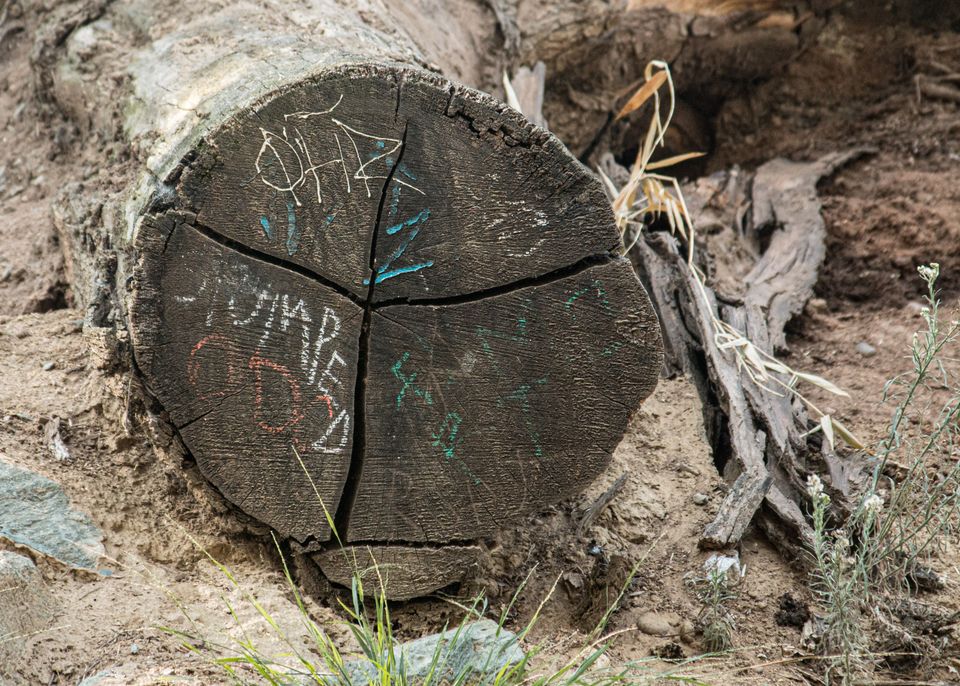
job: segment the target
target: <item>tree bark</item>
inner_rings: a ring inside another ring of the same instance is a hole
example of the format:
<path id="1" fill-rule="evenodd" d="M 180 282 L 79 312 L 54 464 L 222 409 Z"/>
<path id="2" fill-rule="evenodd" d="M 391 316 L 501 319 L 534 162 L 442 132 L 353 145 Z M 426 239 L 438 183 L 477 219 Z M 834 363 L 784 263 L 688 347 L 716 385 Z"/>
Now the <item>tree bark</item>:
<path id="1" fill-rule="evenodd" d="M 405 29 L 412 11 L 404 6 L 357 13 L 347 1 L 315 0 L 292 10 L 285 2 L 230 3 L 220 7 L 89 2 L 73 4 L 56 13 L 34 52 L 38 94 L 76 120 L 85 141 L 103 146 L 102 174 L 66 187 L 55 210 L 75 298 L 88 312 L 88 325 L 117 338 L 119 354 L 148 390 L 171 433 L 189 449 L 206 478 L 240 510 L 289 537 L 337 582 L 346 578 L 330 524 L 353 552 L 347 559 L 390 559 L 399 570 L 388 593 L 406 598 L 447 584 L 470 565 L 471 542 L 581 489 L 603 470 L 631 415 L 655 384 L 661 364 L 659 329 L 647 296 L 625 259 L 601 185 L 554 137 L 491 98 L 423 68 L 446 56 L 451 74 L 483 74 L 484 66 L 464 53 L 460 23 L 477 9 L 470 3 L 417 3 L 439 22 L 430 40 L 412 41 Z M 415 574 L 413 560 L 434 560 Z"/>

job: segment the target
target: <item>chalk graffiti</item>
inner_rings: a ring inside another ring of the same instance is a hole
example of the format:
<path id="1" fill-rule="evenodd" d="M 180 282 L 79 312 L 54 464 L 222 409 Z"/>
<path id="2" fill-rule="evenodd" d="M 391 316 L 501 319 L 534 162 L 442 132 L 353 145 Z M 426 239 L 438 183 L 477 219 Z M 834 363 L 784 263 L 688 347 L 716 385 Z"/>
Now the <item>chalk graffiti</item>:
<path id="1" fill-rule="evenodd" d="M 391 369 L 394 376 L 400 381 L 402 385 L 396 397 L 396 407 L 399 409 L 408 390 L 412 390 L 415 396 L 421 398 L 428 405 L 433 405 L 433 396 L 429 391 L 425 391 L 415 384 L 418 373 L 414 372 L 408 376 L 401 371 L 402 366 L 410 360 L 410 352 L 404 352 L 400 359 L 395 362 Z"/>
<path id="2" fill-rule="evenodd" d="M 604 310 L 608 312 L 614 312 L 610 304 L 606 292 L 600 279 L 594 279 L 590 285 L 579 288 L 572 293 L 564 303 L 564 309 L 572 314 L 575 319 L 576 314 L 572 312 L 573 306 L 578 299 L 587 294 L 593 292 Z"/>
<path id="3" fill-rule="evenodd" d="M 287 226 L 287 234 L 286 249 L 289 256 L 292 256 L 297 253 L 299 247 L 300 233 L 298 229 L 294 203 L 291 201 L 286 202 Z M 271 223 L 266 215 L 260 216 L 260 224 L 263 232 L 267 239 L 272 241 L 275 236 L 275 232 Z"/>
<path id="4" fill-rule="evenodd" d="M 464 460 L 455 453 L 462 437 L 460 430 L 463 419 L 458 412 L 450 412 L 445 415 L 437 431 L 431 433 L 432 447 L 439 447 L 446 460 L 453 463 L 477 485 L 482 484 L 481 480 L 469 467 Z"/>
<path id="5" fill-rule="evenodd" d="M 462 422 L 462 418 L 458 412 L 451 412 L 445 416 L 441 425 L 437 431 L 430 436 L 434 439 L 432 445 L 435 447 L 440 447 L 447 458 L 449 459 L 454 457 L 456 448 L 459 440 L 457 435 Z"/>
<path id="6" fill-rule="evenodd" d="M 507 401 L 519 403 L 525 429 L 533 448 L 533 454 L 538 459 L 543 457 L 543 447 L 539 432 L 534 425 L 529 397 L 530 392 L 534 385 L 539 386 L 547 385 L 547 377 L 543 377 L 534 381 L 533 385 L 526 383 L 522 383 L 508 395 L 498 401 L 498 405 L 502 407 Z"/>
<path id="7" fill-rule="evenodd" d="M 430 209 L 424 209 L 414 216 L 402 222 L 386 228 L 385 232 L 389 237 L 402 231 L 406 231 L 399 245 L 391 254 L 384 263 L 375 270 L 375 283 L 379 283 L 402 274 L 416 272 L 433 265 L 433 260 L 428 260 L 398 268 L 390 269 L 394 262 L 401 257 L 419 233 L 423 225 L 430 216 Z M 363 279 L 363 285 L 369 285 L 369 278 Z"/>
<path id="8" fill-rule="evenodd" d="M 254 161 L 255 173 L 262 183 L 280 195 L 289 197 L 286 203 L 287 234 L 285 246 L 288 256 L 294 256 L 300 248 L 301 236 L 313 232 L 310 226 L 301 226 L 296 210 L 303 205 L 307 194 L 315 194 L 317 205 L 323 208 L 327 189 L 338 187 L 348 196 L 360 189 L 371 199 L 377 186 L 372 181 L 390 179 L 392 188 L 388 213 L 389 220 L 396 221 L 400 211 L 401 192 L 406 190 L 425 196 L 425 192 L 419 187 L 416 174 L 406 164 L 396 161 L 403 143 L 402 139 L 363 130 L 341 117 L 343 98 L 341 94 L 333 106 L 317 111 L 299 111 L 283 114 L 283 124 L 270 128 L 260 127 L 261 143 Z M 411 259 L 408 250 L 430 214 L 430 209 L 422 209 L 417 214 L 386 229 L 388 237 L 402 231 L 399 243 L 373 273 L 363 278 L 363 285 L 369 286 L 371 277 L 376 284 L 434 266 L 431 259 Z M 265 213 L 259 217 L 260 231 L 265 239 L 272 242 L 279 239 L 274 223 L 283 219 Z M 330 206 L 316 228 L 325 229 L 331 227 L 341 207 Z M 311 128 L 301 131 L 300 124 L 309 121 Z M 410 263 L 396 266 L 401 258 Z"/>
<path id="9" fill-rule="evenodd" d="M 206 334 L 192 347 L 187 360 L 187 380 L 200 401 L 222 399 L 247 387 L 252 388 L 253 404 L 251 410 L 253 425 L 266 433 L 290 435 L 291 441 L 302 449 L 326 453 L 343 453 L 350 439 L 351 416 L 338 400 L 346 391 L 339 376 L 347 362 L 336 347 L 343 322 L 332 307 L 324 306 L 319 310 L 309 307 L 302 298 L 276 290 L 270 286 L 252 288 L 249 270 L 238 270 L 228 287 L 220 278 L 215 286 L 202 281 L 199 294 L 208 304 L 206 322 L 207 328 L 213 328 L 214 323 L 232 325 L 235 334 L 229 331 Z M 292 352 L 293 366 L 275 360 L 268 351 L 286 347 L 283 343 L 291 335 L 295 342 Z M 245 347 L 249 351 L 250 341 L 256 341 L 253 353 L 247 358 L 240 351 Z M 190 306 L 198 296 L 177 300 Z M 239 304 L 237 293 L 245 291 L 250 294 Z M 311 437 L 308 445 L 303 445 L 308 431 Z M 318 416 L 327 419 L 318 426 Z M 216 303 L 227 300 L 225 307 Z M 309 414 L 312 423 L 304 421 Z"/>
<path id="10" fill-rule="evenodd" d="M 275 130 L 260 127 L 262 142 L 254 163 L 257 175 L 266 186 L 280 193 L 289 193 L 297 207 L 302 206 L 301 194 L 312 185 L 315 192 L 318 205 L 323 205 L 323 182 L 321 178 L 327 171 L 336 170 L 336 177 L 342 176 L 345 192 L 350 195 L 358 185 L 362 185 L 367 197 L 373 197 L 370 181 L 387 178 L 389 169 L 394 165 L 393 157 L 402 145 L 403 140 L 362 130 L 333 115 L 344 99 L 342 94 L 334 105 L 325 110 L 292 112 L 284 115 L 284 122 L 293 122 L 289 131 L 286 124 Z M 311 143 L 295 122 L 318 118 L 328 126 L 311 122 L 311 132 L 322 131 L 318 141 L 315 135 Z M 407 180 L 395 177 L 395 182 L 421 194 L 425 193 L 411 182 L 417 179 L 411 174 L 406 174 Z M 374 150 L 363 153 L 360 148 L 372 145 Z"/>

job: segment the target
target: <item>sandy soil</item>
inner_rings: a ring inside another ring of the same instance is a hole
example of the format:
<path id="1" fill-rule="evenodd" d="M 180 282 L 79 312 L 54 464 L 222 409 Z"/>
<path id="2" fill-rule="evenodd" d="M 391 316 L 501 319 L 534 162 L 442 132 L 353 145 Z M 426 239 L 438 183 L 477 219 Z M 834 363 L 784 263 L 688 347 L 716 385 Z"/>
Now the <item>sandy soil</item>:
<path id="1" fill-rule="evenodd" d="M 74 684 L 105 669 L 114 672 L 98 684 L 157 683 L 169 677 L 185 683 L 217 684 L 220 674 L 156 627 L 190 628 L 184 609 L 212 644 L 239 634 L 224 599 L 234 600 L 243 624 L 268 653 L 283 650 L 227 578 L 207 561 L 201 547 L 226 564 L 289 629 L 294 644 L 307 645 L 270 539 L 251 531 L 204 484 L 190 464 L 160 459 L 149 447 L 143 427 L 126 417 L 124 379 L 98 370 L 98 342 L 82 334 L 82 312 L 64 308 L 68 301 L 48 203 L 58 189 L 80 175 L 97 151 L 76 151 L 70 127 L 41 118 L 30 93 L 31 18 L 25 15 L 0 27 L 0 455 L 5 461 L 37 471 L 60 483 L 75 507 L 88 513 L 104 532 L 107 555 L 100 573 L 76 572 L 22 549 L 37 562 L 53 610 L 41 631 L 3 646 L 0 683 Z M 849 399 L 817 398 L 866 439 L 879 437 L 890 411 L 879 402 L 884 381 L 904 368 L 904 349 L 919 322 L 917 263 L 937 259 L 943 266 L 946 299 L 953 303 L 960 288 L 960 177 L 957 104 L 917 99 L 912 80 L 930 54 L 960 70 L 960 37 L 922 27 L 892 27 L 856 13 L 834 16 L 818 42 L 780 76 L 724 103 L 716 117 L 710 168 L 757 164 L 778 155 L 804 160 L 856 145 L 871 145 L 877 152 L 843 171 L 821 188 L 830 238 L 829 253 L 815 300 L 790 328 L 791 363 L 836 381 L 852 393 Z M 487 544 L 483 564 L 458 594 L 461 601 L 484 590 L 494 615 L 506 607 L 523 580 L 529 577 L 507 625 L 521 628 L 557 582 L 530 643 L 543 643 L 542 667 L 576 653 L 638 559 L 643 564 L 607 629 L 621 632 L 611 643 L 610 665 L 641 659 L 652 673 L 674 665 L 650 657 L 652 651 L 692 657 L 703 648 L 692 626 L 700 608 L 684 577 L 701 573 L 706 555 L 695 547 L 698 535 L 725 493 L 703 433 L 697 395 L 683 379 L 664 380 L 635 418 L 606 475 L 575 501 L 552 508 Z M 780 626 L 775 617 L 782 594 L 809 601 L 803 577 L 759 536 L 750 535 L 737 551 L 746 570 L 733 610 L 737 650 L 730 658 L 691 666 L 714 684 L 797 683 L 801 672 L 789 659 L 798 653 L 800 629 Z M 459 609 L 444 600 L 428 599 L 395 607 L 395 629 L 404 638 L 430 633 L 459 618 Z M 584 510 L 623 474 L 627 478 L 615 498 L 588 526 L 578 530 Z M 59 417 L 71 459 L 57 460 L 44 436 L 44 423 Z M 338 613 L 323 603 L 310 603 L 311 614 L 349 647 Z M 652 613 L 668 627 L 663 636 L 644 632 Z M 875 346 L 877 354 L 866 359 L 855 350 L 861 340 Z M 955 569 L 960 558 L 947 552 L 941 569 Z M 955 605 L 950 588 L 941 599 Z M 937 677 L 950 678 L 941 664 Z"/>

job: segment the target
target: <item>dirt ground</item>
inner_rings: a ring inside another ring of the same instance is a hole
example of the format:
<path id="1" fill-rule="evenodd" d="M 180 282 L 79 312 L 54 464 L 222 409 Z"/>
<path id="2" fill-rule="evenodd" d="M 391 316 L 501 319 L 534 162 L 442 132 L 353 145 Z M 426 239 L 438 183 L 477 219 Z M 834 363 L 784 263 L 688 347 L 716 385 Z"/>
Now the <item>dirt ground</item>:
<path id="1" fill-rule="evenodd" d="M 126 384 L 97 368 L 98 343 L 82 333 L 83 313 L 70 308 L 50 211 L 50 200 L 63 184 L 92 173 L 97 152 L 73 149 L 70 129 L 41 119 L 30 93 L 30 29 L 0 23 L 0 455 L 4 461 L 42 473 L 62 486 L 74 507 L 87 513 L 104 532 L 107 557 L 99 573 L 76 572 L 22 548 L 39 566 L 52 609 L 45 628 L 1 647 L 0 684 L 72 684 L 108 670 L 97 684 L 218 683 L 221 675 L 157 627 L 190 628 L 189 615 L 212 644 L 238 632 L 224 599 L 235 601 L 240 618 L 267 651 L 283 649 L 225 576 L 206 560 L 201 547 L 217 558 L 289 628 L 293 643 L 308 644 L 269 538 L 251 532 L 204 484 L 190 463 L 171 464 L 153 454 L 141 425 L 124 427 Z M 869 442 L 880 437 L 891 410 L 879 402 L 884 382 L 907 367 L 906 348 L 919 320 L 921 289 L 915 266 L 932 260 L 941 263 L 945 303 L 955 308 L 960 287 L 960 123 L 957 104 L 918 96 L 915 79 L 934 61 L 960 71 L 960 32 L 854 10 L 833 14 L 817 41 L 777 77 L 730 96 L 711 116 L 714 143 L 707 169 L 757 165 L 778 155 L 801 160 L 856 146 L 869 146 L 873 152 L 820 186 L 830 243 L 816 298 L 790 327 L 790 364 L 823 375 L 849 391 L 850 398 L 812 396 Z M 701 573 L 707 554 L 697 549 L 697 536 L 719 505 L 725 490 L 704 435 L 696 392 L 684 379 L 665 379 L 636 415 L 606 474 L 577 500 L 549 509 L 490 542 L 480 567 L 458 594 L 461 602 L 482 589 L 496 615 L 528 577 L 507 626 L 521 628 L 557 582 L 530 642 L 545 645 L 537 664 L 545 666 L 576 653 L 637 560 L 644 560 L 608 630 L 617 632 L 607 658 L 612 666 L 639 659 L 650 674 L 677 668 L 674 663 L 650 658 L 653 651 L 674 657 L 695 655 L 703 649 L 693 629 L 700 606 L 684 578 Z M 734 655 L 684 667 L 713 684 L 782 684 L 803 682 L 799 628 L 777 623 L 779 601 L 787 592 L 802 603 L 810 601 L 803 576 L 754 533 L 737 550 L 745 573 L 732 609 L 736 627 Z M 406 639 L 431 632 L 460 617 L 460 609 L 442 599 L 426 599 L 395 608 L 395 630 Z M 584 531 L 577 528 L 583 510 L 623 475 L 627 478 L 614 499 Z M 350 645 L 336 610 L 311 601 L 311 613 L 336 638 Z M 57 460 L 45 438 L 44 424 L 59 417 L 70 459 Z M 960 554 L 952 547 L 940 559 L 939 570 L 949 573 L 960 567 Z M 937 601 L 960 610 L 955 579 Z M 955 680 L 945 663 L 919 678 Z M 877 349 L 869 358 L 856 350 L 860 341 Z"/>

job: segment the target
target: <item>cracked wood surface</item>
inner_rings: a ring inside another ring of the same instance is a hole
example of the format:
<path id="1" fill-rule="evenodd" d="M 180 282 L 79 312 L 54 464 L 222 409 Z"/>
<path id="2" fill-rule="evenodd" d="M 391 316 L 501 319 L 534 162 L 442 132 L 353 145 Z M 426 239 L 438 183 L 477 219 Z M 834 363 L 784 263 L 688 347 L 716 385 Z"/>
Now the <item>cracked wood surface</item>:
<path id="1" fill-rule="evenodd" d="M 390 11 L 373 20 L 346 0 L 312 0 L 297 9 L 269 0 L 187 12 L 176 23 L 164 23 L 161 9 L 120 1 L 101 7 L 67 37 L 56 69 L 48 52 L 37 66 L 48 78 L 48 93 L 92 135 L 112 136 L 128 144 L 132 158 L 114 164 L 98 207 L 63 216 L 62 230 L 77 265 L 79 299 L 96 309 L 95 325 L 130 331 L 133 365 L 207 478 L 238 508 L 314 553 L 334 547 L 328 512 L 343 540 L 390 550 L 389 556 L 427 561 L 411 582 L 419 594 L 450 582 L 458 549 L 584 487 L 603 469 L 631 414 L 654 386 L 661 361 L 658 325 L 643 289 L 625 261 L 614 256 L 620 242 L 602 186 L 554 137 L 492 98 L 423 69 L 428 60 Z M 128 80 L 98 78 L 119 63 Z M 431 49 L 455 42 L 456 30 Z M 138 49 L 118 53 L 125 40 Z"/>
<path id="2" fill-rule="evenodd" d="M 488 97 L 407 66 L 346 65 L 262 97 L 204 137 L 139 226 L 131 324 L 137 364 L 203 471 L 225 496 L 245 512 L 303 543 L 331 540 L 325 506 L 343 541 L 445 543 L 476 539 L 583 488 L 603 470 L 633 411 L 655 386 L 660 363 L 659 329 L 645 294 L 629 263 L 612 253 L 619 240 L 598 181 L 551 136 Z"/>

